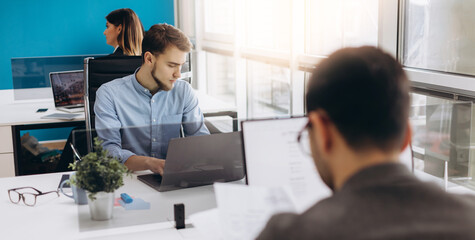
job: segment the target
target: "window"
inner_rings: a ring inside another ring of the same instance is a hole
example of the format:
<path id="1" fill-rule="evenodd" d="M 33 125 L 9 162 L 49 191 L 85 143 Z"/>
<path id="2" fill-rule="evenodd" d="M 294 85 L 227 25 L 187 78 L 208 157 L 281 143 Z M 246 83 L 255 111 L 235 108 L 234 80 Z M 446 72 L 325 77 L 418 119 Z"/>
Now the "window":
<path id="1" fill-rule="evenodd" d="M 470 170 L 471 166 L 470 156 L 471 142 L 472 112 L 473 107 L 471 101 L 456 101 L 438 97 L 427 96 L 422 94 L 412 94 L 411 123 L 413 132 L 412 141 L 414 157 L 414 165 L 418 175 L 431 175 L 446 180 L 445 185 L 447 181 L 456 182 L 466 185 L 474 185 L 471 181 L 473 174 Z"/>
<path id="2" fill-rule="evenodd" d="M 245 45 L 250 48 L 269 49 L 285 52 L 290 52 L 291 30 L 291 26 L 292 20 L 290 11 L 292 4 L 290 0 L 262 0 L 258 1 L 252 0 L 246 0 L 246 7 L 245 15 L 246 25 L 246 35 L 247 37 Z"/>
<path id="3" fill-rule="evenodd" d="M 405 14 L 404 19 L 404 40 L 402 61 L 405 66 L 409 67 L 439 71 L 444 72 L 475 75 L 475 66 L 473 63 L 475 59 L 475 48 L 472 46 L 475 41 L 475 31 L 473 31 L 475 23 L 475 17 L 472 10 L 475 8 L 475 2 L 471 1 L 448 0 L 440 1 L 416 0 L 407 0 L 404 9 Z"/>
<path id="4" fill-rule="evenodd" d="M 473 77 L 475 73 L 475 49 L 472 45 L 475 39 L 475 33 L 473 29 L 475 18 L 471 12 L 475 5 L 474 1 L 461 1 L 453 0 L 439 1 L 417 0 L 403 0 L 401 4 L 401 15 L 402 22 L 399 32 L 401 36 L 399 57 L 411 80 L 415 85 L 438 91 L 449 92 L 461 95 L 470 96 L 475 96 L 475 86 Z"/>
<path id="5" fill-rule="evenodd" d="M 316 55 L 325 56 L 340 48 L 345 47 L 367 45 L 378 46 L 378 0 L 313 0 L 308 2 L 309 6 L 307 12 L 309 20 L 308 29 L 308 37 L 307 48 L 309 54 Z"/>
<path id="6" fill-rule="evenodd" d="M 397 26 L 397 0 L 337 0 L 331 1 L 315 0 L 195 0 L 195 12 L 196 38 L 197 63 L 198 75 L 196 80 L 198 90 L 237 107 L 239 119 L 300 115 L 304 114 L 305 78 L 312 71 L 314 64 L 335 50 L 346 46 L 381 45 L 381 29 L 386 29 L 382 16 L 393 17 L 394 26 Z M 392 10 L 395 14 L 379 13 Z M 392 26 L 393 32 L 397 32 L 397 28 Z"/>
<path id="7" fill-rule="evenodd" d="M 248 100 L 249 106 L 247 114 L 249 118 L 265 118 L 279 116 L 290 116 L 290 69 L 279 67 L 255 61 L 248 61 L 247 68 L 248 66 L 248 81 L 249 89 Z"/>
<path id="8" fill-rule="evenodd" d="M 459 1 L 453 0 L 439 1 L 417 0 L 406 0 L 401 2 L 402 23 L 399 30 L 401 37 L 399 57 L 418 94 L 412 96 L 413 101 L 411 121 L 413 128 L 413 151 L 415 159 L 415 167 L 421 174 L 435 176 L 447 187 L 449 182 L 456 183 L 474 189 L 475 185 L 472 180 L 474 174 L 472 170 L 474 164 L 470 160 L 472 140 L 472 127 L 473 104 L 475 93 L 475 86 L 474 82 L 475 68 L 472 64 L 475 60 L 475 51 L 471 45 L 475 39 L 475 35 L 472 30 L 475 20 L 470 11 L 475 5 L 470 1 Z"/>
<path id="9" fill-rule="evenodd" d="M 225 56 L 213 53 L 208 52 L 206 53 L 207 83 L 208 81 L 207 88 L 208 86 L 207 92 L 208 94 L 232 105 L 236 105 L 236 92 L 235 63 L 233 57 Z"/>
<path id="10" fill-rule="evenodd" d="M 234 10 L 233 6 L 234 2 L 233 0 L 204 0 L 204 28 L 205 38 L 208 40 L 213 40 L 230 41 L 232 38 L 228 36 L 234 35 Z"/>

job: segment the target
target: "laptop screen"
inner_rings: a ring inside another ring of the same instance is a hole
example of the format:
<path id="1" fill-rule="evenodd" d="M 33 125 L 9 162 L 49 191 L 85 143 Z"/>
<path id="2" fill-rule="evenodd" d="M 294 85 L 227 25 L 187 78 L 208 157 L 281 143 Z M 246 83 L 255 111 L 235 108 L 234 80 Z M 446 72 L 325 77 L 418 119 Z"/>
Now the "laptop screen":
<path id="1" fill-rule="evenodd" d="M 84 98 L 83 100 L 84 93 L 83 70 L 78 70 L 76 71 L 52 72 L 50 74 L 51 87 L 52 87 L 55 104 L 56 107 L 79 106 L 84 105 Z"/>

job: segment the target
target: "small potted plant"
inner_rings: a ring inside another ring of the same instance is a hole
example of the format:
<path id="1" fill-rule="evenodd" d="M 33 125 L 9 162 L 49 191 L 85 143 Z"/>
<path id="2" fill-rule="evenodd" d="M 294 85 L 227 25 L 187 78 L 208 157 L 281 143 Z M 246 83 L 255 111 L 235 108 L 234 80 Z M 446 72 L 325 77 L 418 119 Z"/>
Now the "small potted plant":
<path id="1" fill-rule="evenodd" d="M 81 160 L 70 164 L 70 167 L 77 172 L 71 177 L 71 184 L 72 184 L 87 191 L 90 212 L 92 220 L 107 220 L 112 218 L 113 207 L 114 203 L 114 191 L 124 185 L 123 178 L 124 174 L 130 175 L 130 171 L 119 160 L 108 155 L 107 150 L 102 149 L 102 141 L 97 138 L 94 138 L 95 152 L 91 152 L 84 156 Z"/>

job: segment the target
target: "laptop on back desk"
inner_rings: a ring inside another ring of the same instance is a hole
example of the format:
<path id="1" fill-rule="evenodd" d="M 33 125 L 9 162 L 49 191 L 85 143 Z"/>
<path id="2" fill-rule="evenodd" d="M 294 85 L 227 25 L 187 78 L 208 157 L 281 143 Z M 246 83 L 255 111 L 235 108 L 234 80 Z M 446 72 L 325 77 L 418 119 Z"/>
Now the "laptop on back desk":
<path id="1" fill-rule="evenodd" d="M 54 100 L 55 106 L 57 110 L 63 111 L 71 113 L 76 112 L 80 112 L 84 111 L 84 81 L 83 70 L 76 70 L 72 71 L 52 72 L 49 74 L 51 86 L 53 93 Z"/>

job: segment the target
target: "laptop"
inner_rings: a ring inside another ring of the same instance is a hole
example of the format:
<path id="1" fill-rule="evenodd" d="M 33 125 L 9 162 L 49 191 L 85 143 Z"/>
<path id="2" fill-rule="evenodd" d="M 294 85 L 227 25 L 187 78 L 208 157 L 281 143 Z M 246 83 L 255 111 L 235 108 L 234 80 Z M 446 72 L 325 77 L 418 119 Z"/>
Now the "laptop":
<path id="1" fill-rule="evenodd" d="M 163 176 L 159 174 L 152 174 L 140 175 L 136 178 L 160 192 L 213 184 L 215 182 L 222 182 L 235 181 L 244 178 L 243 157 L 241 139 L 241 132 L 230 132 L 207 135 L 173 139 L 169 142 L 166 160 Z"/>
<path id="2" fill-rule="evenodd" d="M 54 101 L 56 109 L 62 111 L 70 113 L 79 112 L 84 112 L 84 79 L 83 70 L 76 70 L 74 71 L 51 72 L 49 75 L 54 98 Z"/>

